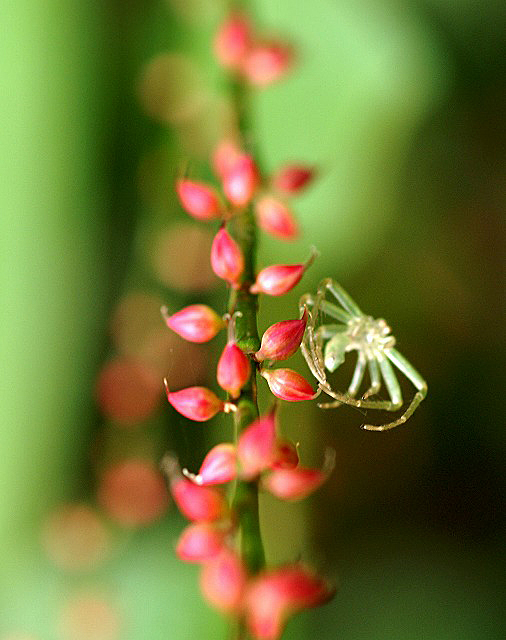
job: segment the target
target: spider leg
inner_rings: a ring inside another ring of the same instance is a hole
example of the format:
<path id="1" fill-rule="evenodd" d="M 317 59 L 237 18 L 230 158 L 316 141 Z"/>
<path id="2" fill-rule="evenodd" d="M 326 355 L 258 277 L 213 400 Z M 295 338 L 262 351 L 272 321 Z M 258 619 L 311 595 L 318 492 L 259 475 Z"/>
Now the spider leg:
<path id="1" fill-rule="evenodd" d="M 348 391 L 348 396 L 353 398 L 357 393 L 363 378 L 367 362 L 365 356 L 359 351 L 357 362 Z M 335 400 L 334 402 L 322 403 L 318 404 L 318 407 L 325 409 L 335 408 L 342 406 L 343 402 L 339 400 Z M 319 386 L 321 390 L 323 387 Z M 325 388 L 323 389 L 328 393 Z"/>
<path id="2" fill-rule="evenodd" d="M 347 393 L 342 393 L 332 390 L 327 382 L 321 382 L 320 380 L 319 386 L 325 393 L 335 399 L 340 403 L 359 408 L 384 410 L 391 411 L 396 409 L 392 408 L 393 404 L 391 400 L 388 401 L 382 400 L 375 401 L 359 399 L 358 400 L 352 397 Z M 321 403 L 317 405 L 320 408 L 333 408 L 331 407 Z M 335 406 L 335 403 L 330 403 L 331 405 Z"/>
<path id="3" fill-rule="evenodd" d="M 363 313 L 355 302 L 343 288 L 337 283 L 328 277 L 320 283 L 319 291 L 327 289 L 331 292 L 338 301 L 344 308 L 349 313 L 353 316 L 358 317 L 363 316 Z"/>
<path id="4" fill-rule="evenodd" d="M 324 313 L 333 318 L 341 322 L 346 323 L 350 320 L 352 316 L 346 311 L 338 307 L 334 304 L 324 299 L 320 300 L 320 310 Z"/>
<path id="5" fill-rule="evenodd" d="M 363 394 L 363 399 L 366 399 L 378 393 L 381 388 L 381 382 L 380 373 L 377 360 L 373 358 L 368 361 L 369 376 L 370 374 L 371 384 L 368 390 Z"/>

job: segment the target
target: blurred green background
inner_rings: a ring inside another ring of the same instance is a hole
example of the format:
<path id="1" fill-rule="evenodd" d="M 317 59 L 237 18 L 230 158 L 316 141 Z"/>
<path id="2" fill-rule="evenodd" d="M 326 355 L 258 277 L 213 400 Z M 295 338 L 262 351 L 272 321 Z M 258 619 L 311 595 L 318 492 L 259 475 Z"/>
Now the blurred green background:
<path id="1" fill-rule="evenodd" d="M 223 77 L 207 51 L 224 6 L 214 0 L 171 0 L 86 3 L 73 0 L 4 0 L 1 5 L 0 182 L 1 296 L 0 639 L 151 640 L 225 637 L 227 623 L 200 600 L 196 568 L 177 562 L 172 549 L 184 523 L 150 474 L 165 449 L 177 450 L 183 464 L 195 470 L 210 445 L 230 437 L 229 424 L 220 418 L 205 426 L 189 424 L 162 400 L 160 380 L 165 374 L 177 384 L 206 383 L 206 367 L 212 371 L 224 337 L 205 347 L 190 347 L 168 336 L 157 315 L 160 302 L 175 310 L 193 301 L 205 301 L 224 311 L 226 294 L 205 266 L 211 228 L 189 221 L 175 200 L 171 185 L 187 157 L 196 176 L 211 177 L 205 160 L 228 119 Z M 315 0 L 311 3 L 257 0 L 254 9 L 262 26 L 284 35 L 297 46 L 299 66 L 285 81 L 255 96 L 253 118 L 266 172 L 292 160 L 319 167 L 319 180 L 292 203 L 304 232 L 298 242 L 286 245 L 262 236 L 259 264 L 302 261 L 315 244 L 322 254 L 295 291 L 281 299 L 261 300 L 260 328 L 297 314 L 297 298 L 329 274 L 342 283 L 365 311 L 389 320 L 400 349 L 428 380 L 429 396 L 405 427 L 383 434 L 361 432 L 364 415 L 349 407 L 326 413 L 306 404 L 281 407 L 281 430 L 300 443 L 303 462 L 319 465 L 326 445 L 337 449 L 337 466 L 328 484 L 305 503 L 291 505 L 264 498 L 261 511 L 270 563 L 302 559 L 325 570 L 340 585 L 336 598 L 323 609 L 302 614 L 289 623 L 285 638 L 471 640 L 504 638 L 504 346 L 506 158 L 506 4 L 501 0 Z M 144 461 L 153 490 L 142 497 L 142 514 L 121 512 L 121 488 L 104 486 L 107 468 L 129 458 Z M 344 389 L 352 372 L 344 367 L 339 379 Z"/>

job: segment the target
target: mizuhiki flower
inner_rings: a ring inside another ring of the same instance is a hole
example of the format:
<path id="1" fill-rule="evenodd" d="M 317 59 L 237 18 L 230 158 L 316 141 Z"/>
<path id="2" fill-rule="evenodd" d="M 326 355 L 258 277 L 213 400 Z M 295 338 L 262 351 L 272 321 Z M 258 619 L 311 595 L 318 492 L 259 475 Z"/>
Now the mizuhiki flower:
<path id="1" fill-rule="evenodd" d="M 267 360 L 274 361 L 279 361 L 287 359 L 296 352 L 299 347 L 303 337 L 307 322 L 307 309 L 304 309 L 304 313 L 300 319 L 279 322 L 273 325 L 266 330 L 262 337 L 260 350 L 254 354 L 255 359 L 259 362 Z"/>
<path id="2" fill-rule="evenodd" d="M 282 368 L 278 369 L 262 369 L 261 374 L 266 380 L 272 393 L 277 397 L 288 402 L 296 402 L 314 399 L 318 394 L 313 389 L 303 376 L 292 370 L 287 368 Z"/>
<path id="3" fill-rule="evenodd" d="M 311 469 L 300 466 L 289 469 L 277 469 L 262 477 L 262 487 L 266 489 L 281 500 L 292 501 L 297 501 L 303 499 L 321 486 L 327 479 L 334 466 L 335 458 L 335 452 L 332 450 L 327 450 L 323 469 Z"/>
<path id="4" fill-rule="evenodd" d="M 299 460 L 297 446 L 289 440 L 281 438 L 278 438 L 275 445 L 275 449 L 269 469 L 291 469 L 297 467 Z"/>
<path id="5" fill-rule="evenodd" d="M 264 87 L 268 86 L 282 78 L 293 65 L 294 59 L 293 49 L 284 43 L 278 42 L 263 42 L 255 45 L 250 49 L 245 58 L 242 67 L 242 71 L 251 86 Z"/>
<path id="6" fill-rule="evenodd" d="M 202 343 L 209 341 L 225 326 L 223 319 L 212 309 L 208 306 L 203 304 L 192 304 L 169 316 L 167 307 L 162 307 L 161 310 L 162 315 L 168 327 L 185 339 L 191 342 Z"/>
<path id="7" fill-rule="evenodd" d="M 255 209 L 258 225 L 264 231 L 284 240 L 292 240 L 296 238 L 299 232 L 297 222 L 292 212 L 286 204 L 270 195 L 264 195 L 255 202 Z"/>
<path id="8" fill-rule="evenodd" d="M 220 26 L 214 40 L 214 50 L 217 58 L 221 65 L 227 69 L 236 70 L 240 69 L 246 55 L 250 48 L 252 41 L 252 27 L 248 18 L 245 14 L 234 11 L 229 14 L 225 20 Z"/>
<path id="9" fill-rule="evenodd" d="M 244 270 L 244 256 L 239 246 L 223 226 L 218 232 L 214 238 L 211 250 L 211 265 L 214 272 L 217 276 L 227 281 L 233 286 L 237 284 Z"/>
<path id="10" fill-rule="evenodd" d="M 214 558 L 223 550 L 226 533 L 224 530 L 206 522 L 198 522 L 190 525 L 184 529 L 178 540 L 176 548 L 176 552 L 179 558 L 185 562 L 200 563 L 206 562 Z"/>
<path id="11" fill-rule="evenodd" d="M 259 272 L 255 282 L 250 288 L 250 292 L 255 294 L 262 293 L 274 296 L 278 296 L 283 295 L 295 287 L 301 279 L 304 273 L 312 264 L 319 253 L 313 248 L 310 256 L 306 262 L 301 264 L 287 265 L 274 265 L 266 267 Z"/>
<path id="12" fill-rule="evenodd" d="M 258 170 L 251 155 L 242 153 L 237 156 L 229 169 L 222 175 L 222 184 L 224 193 L 230 203 L 237 207 L 244 207 L 250 202 L 260 182 L 260 178 Z"/>
<path id="13" fill-rule="evenodd" d="M 217 609 L 227 613 L 238 612 L 241 607 L 247 579 L 247 574 L 239 554 L 232 550 L 224 548 L 219 554 L 204 565 L 200 577 L 200 584 L 201 590 L 206 600 Z"/>
<path id="14" fill-rule="evenodd" d="M 191 420 L 200 422 L 207 421 L 226 408 L 224 402 L 210 390 L 204 387 L 196 386 L 183 389 L 175 392 L 170 392 L 166 378 L 164 382 L 169 403 L 180 413 Z"/>
<path id="15" fill-rule="evenodd" d="M 221 217 L 224 211 L 222 203 L 218 194 L 215 189 L 203 183 L 184 179 L 176 181 L 176 190 L 183 208 L 196 219 L 205 220 Z"/>
<path id="16" fill-rule="evenodd" d="M 237 450 L 237 456 L 240 467 L 240 473 L 243 478 L 249 480 L 255 477 L 271 465 L 275 453 L 276 437 L 275 407 L 265 415 L 258 418 L 245 429 L 240 435 L 238 439 Z"/>
<path id="17" fill-rule="evenodd" d="M 194 475 L 185 470 L 182 471 L 189 479 L 199 485 L 204 486 L 229 483 L 237 476 L 237 458 L 235 445 L 228 443 L 222 443 L 215 446 L 208 452 L 203 461 L 198 474 Z"/>
<path id="18" fill-rule="evenodd" d="M 272 178 L 272 184 L 275 189 L 287 195 L 294 195 L 302 190 L 314 179 L 315 173 L 314 169 L 308 167 L 296 165 L 289 165 L 281 168 L 275 172 Z"/>
<path id="19" fill-rule="evenodd" d="M 244 609 L 247 627 L 254 638 L 258 640 L 277 640 L 281 635 L 287 620 L 291 615 L 304 609 L 324 604 L 333 596 L 335 590 L 329 583 L 310 569 L 301 565 L 293 565 L 278 568 L 260 573 L 248 585 L 244 599 Z"/>

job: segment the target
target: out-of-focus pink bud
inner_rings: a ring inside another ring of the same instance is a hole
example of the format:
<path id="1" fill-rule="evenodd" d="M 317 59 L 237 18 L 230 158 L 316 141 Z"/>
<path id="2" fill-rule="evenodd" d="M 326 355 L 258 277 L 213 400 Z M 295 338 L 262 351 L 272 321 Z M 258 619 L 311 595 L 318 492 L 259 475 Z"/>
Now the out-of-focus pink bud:
<path id="1" fill-rule="evenodd" d="M 270 85 L 280 79 L 290 68 L 293 65 L 294 57 L 292 48 L 283 43 L 275 42 L 255 45 L 248 53 L 245 58 L 242 66 L 242 70 L 246 78 L 251 85 L 258 87 L 265 87 Z"/>
<path id="2" fill-rule="evenodd" d="M 272 178 L 272 183 L 275 189 L 284 193 L 287 195 L 292 195 L 304 189 L 313 179 L 315 175 L 314 169 L 307 167 L 294 165 L 280 168 L 274 175 Z"/>
<path id="3" fill-rule="evenodd" d="M 291 211 L 284 203 L 269 195 L 265 195 L 256 202 L 255 207 L 259 227 L 263 230 L 279 238 L 286 240 L 291 240 L 296 238 L 299 232 L 297 223 Z"/>
<path id="4" fill-rule="evenodd" d="M 239 437 L 237 447 L 237 454 L 240 465 L 242 477 L 248 480 L 253 478 L 271 465 L 275 451 L 276 437 L 275 409 L 257 419 L 242 432 Z"/>
<path id="5" fill-rule="evenodd" d="M 212 391 L 204 387 L 197 386 L 188 388 L 175 392 L 170 392 L 167 381 L 168 380 L 164 380 L 168 401 L 179 413 L 192 420 L 201 422 L 209 420 L 220 411 L 224 410 L 225 406 L 221 399 L 216 396 Z"/>
<path id="6" fill-rule="evenodd" d="M 240 68 L 246 54 L 250 47 L 252 38 L 252 31 L 250 23 L 248 19 L 244 14 L 237 12 L 232 12 L 221 25 L 216 35 L 214 42 L 214 49 L 216 57 L 222 66 L 228 69 L 236 69 Z"/>
<path id="7" fill-rule="evenodd" d="M 176 548 L 176 552 L 180 559 L 187 562 L 203 563 L 208 561 L 217 556 L 223 548 L 225 532 L 208 523 L 200 522 L 186 526 L 179 539 Z"/>
<path id="8" fill-rule="evenodd" d="M 241 605 L 247 578 L 247 574 L 238 554 L 231 550 L 225 548 L 219 555 L 204 565 L 200 578 L 200 584 L 203 595 L 212 606 L 223 612 L 229 613 L 238 611 Z"/>
<path id="9" fill-rule="evenodd" d="M 237 470 L 236 449 L 234 445 L 229 443 L 221 443 L 212 448 L 205 457 L 198 474 L 194 476 L 187 474 L 193 481 L 200 485 L 209 485 L 222 484 L 232 481 L 236 476 Z"/>
<path id="10" fill-rule="evenodd" d="M 176 190 L 181 203 L 184 209 L 195 218 L 204 220 L 221 217 L 223 211 L 223 207 L 217 192 L 211 187 L 203 183 L 187 180 L 178 180 L 176 186 Z"/>
<path id="11" fill-rule="evenodd" d="M 235 141 L 231 139 L 223 139 L 217 146 L 212 155 L 211 163 L 215 172 L 218 177 L 223 178 L 236 164 L 240 159 L 243 154 L 243 152 Z"/>
<path id="12" fill-rule="evenodd" d="M 271 391 L 276 397 L 289 402 L 296 402 L 313 399 L 316 395 L 314 390 L 304 377 L 293 370 L 286 368 L 280 369 L 263 369 L 260 374 L 266 379 Z"/>
<path id="13" fill-rule="evenodd" d="M 270 467 L 272 469 L 291 469 L 297 467 L 299 462 L 299 458 L 296 445 L 294 445 L 291 441 L 284 439 L 278 439 L 275 446 L 275 450 Z"/>
<path id="14" fill-rule="evenodd" d="M 307 321 L 307 309 L 305 309 L 301 319 L 284 321 L 274 324 L 265 331 L 262 337 L 260 350 L 255 353 L 256 360 L 260 362 L 267 360 L 276 361 L 285 360 L 295 353 L 299 347 L 303 337 Z"/>
<path id="15" fill-rule="evenodd" d="M 301 610 L 325 603 L 333 596 L 334 590 L 325 580 L 318 576 L 311 570 L 305 567 L 296 565 L 283 567 L 262 573 L 252 580 L 247 589 L 244 601 L 244 607 L 247 625 L 250 632 L 256 640 L 277 640 L 281 635 L 285 624 L 289 616 Z"/>
<path id="16" fill-rule="evenodd" d="M 162 307 L 161 312 L 168 327 L 185 339 L 191 342 L 202 343 L 209 341 L 224 327 L 224 322 L 216 312 L 208 306 L 203 304 L 195 304 L 184 308 L 172 315 L 168 314 L 167 306 Z"/>
<path id="17" fill-rule="evenodd" d="M 249 379 L 251 371 L 250 362 L 248 358 L 235 342 L 228 342 L 223 351 L 217 366 L 217 380 L 219 384 L 224 390 L 228 391 L 233 398 L 237 398 L 241 390 Z"/>
<path id="18" fill-rule="evenodd" d="M 244 257 L 240 248 L 224 227 L 219 230 L 214 239 L 211 250 L 211 265 L 214 272 L 217 276 L 227 281 L 232 285 L 236 285 L 244 269 Z"/>
<path id="19" fill-rule="evenodd" d="M 228 200 L 236 207 L 243 207 L 251 201 L 260 180 L 258 170 L 251 155 L 240 153 L 236 158 L 233 164 L 223 175 L 223 190 Z"/>
<path id="20" fill-rule="evenodd" d="M 278 469 L 262 478 L 262 486 L 281 500 L 294 501 L 301 500 L 321 486 L 325 481 L 334 467 L 335 457 L 335 452 L 331 450 L 327 450 L 324 465 L 322 470 L 316 469 L 310 469 L 300 466 L 290 469 Z"/>

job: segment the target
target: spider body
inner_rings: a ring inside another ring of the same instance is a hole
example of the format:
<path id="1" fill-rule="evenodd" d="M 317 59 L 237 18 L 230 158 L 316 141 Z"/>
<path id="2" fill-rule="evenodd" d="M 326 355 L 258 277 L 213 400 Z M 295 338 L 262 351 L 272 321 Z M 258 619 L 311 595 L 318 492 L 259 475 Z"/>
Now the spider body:
<path id="1" fill-rule="evenodd" d="M 357 407 L 393 411 L 400 409 L 403 403 L 401 391 L 394 368 L 399 369 L 418 390 L 404 413 L 395 421 L 382 425 L 363 425 L 364 429 L 378 431 L 387 430 L 405 423 L 426 396 L 427 386 L 420 374 L 395 348 L 395 339 L 385 319 L 365 315 L 340 285 L 329 278 L 320 283 L 316 296 L 307 294 L 301 298 L 300 308 L 309 307 L 310 317 L 301 347 L 305 358 L 322 391 L 335 400 L 331 402 L 319 404 L 320 408 L 331 408 L 346 404 Z M 346 353 L 357 351 L 357 362 L 347 393 L 333 391 L 327 380 L 326 370 L 333 372 L 344 362 Z M 371 384 L 360 399 L 356 397 L 362 384 L 367 367 Z M 368 400 L 380 391 L 384 381 L 390 400 Z M 317 324 L 318 317 L 323 314 L 331 317 L 338 324 Z M 327 291 L 331 293 L 338 304 L 326 299 Z"/>

